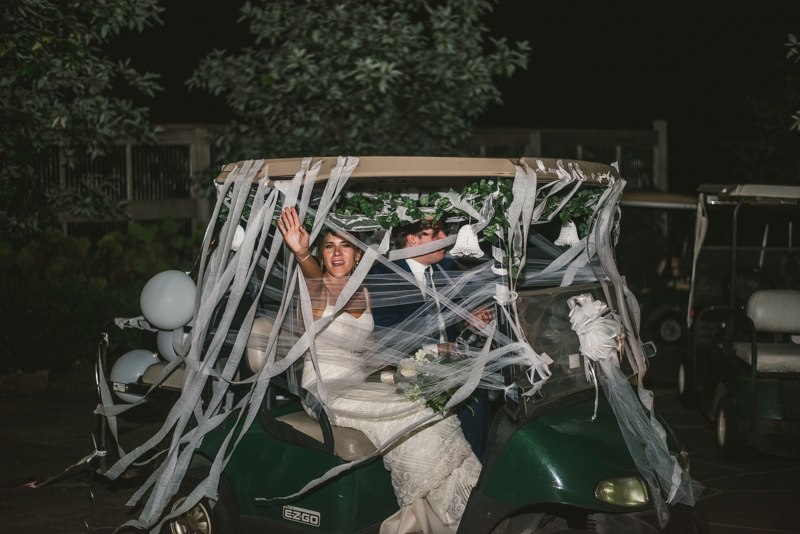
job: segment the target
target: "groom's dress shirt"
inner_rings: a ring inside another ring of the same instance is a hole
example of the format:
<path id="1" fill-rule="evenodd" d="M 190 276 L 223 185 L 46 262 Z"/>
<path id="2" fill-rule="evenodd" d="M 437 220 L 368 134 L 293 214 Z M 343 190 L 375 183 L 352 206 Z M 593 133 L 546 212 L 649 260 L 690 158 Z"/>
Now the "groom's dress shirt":
<path id="1" fill-rule="evenodd" d="M 393 327 L 399 324 L 419 310 L 425 303 L 421 302 L 408 302 L 397 305 L 375 307 L 372 311 L 375 324 L 381 327 Z M 424 273 L 424 266 L 411 258 L 394 262 L 399 268 L 413 275 L 415 280 L 423 293 Z M 436 279 L 447 278 L 447 271 L 453 271 L 458 270 L 455 261 L 446 257 L 444 260 L 431 266 L 433 272 L 437 274 Z M 372 274 L 396 274 L 393 270 L 381 264 L 376 264 L 371 271 Z M 445 341 L 455 339 L 455 333 L 452 326 L 447 326 L 445 330 Z M 401 287 L 412 283 L 401 279 L 398 274 L 396 283 Z M 418 273 L 413 270 L 418 268 Z M 376 290 L 379 291 L 376 285 Z"/>
<path id="2" fill-rule="evenodd" d="M 458 414 L 462 429 L 476 456 L 482 463 L 488 446 L 488 438 L 492 421 L 491 404 L 489 400 L 487 391 L 479 388 L 473 394 L 476 400 Z M 394 306 L 378 307 L 373 309 L 373 318 L 377 326 L 386 327 L 394 327 L 415 313 L 424 304 L 414 302 Z M 423 287 L 425 275 L 425 266 L 412 259 L 395 261 L 397 266 L 413 275 L 419 286 Z M 457 270 L 456 262 L 448 257 L 440 262 L 429 267 L 432 271 L 442 273 L 441 276 L 447 277 L 447 271 Z M 395 273 L 391 269 L 381 264 L 373 266 L 372 274 L 384 274 Z M 452 325 L 446 327 L 444 341 L 455 339 L 455 333 Z M 397 283 L 404 284 L 404 280 Z"/>
<path id="3" fill-rule="evenodd" d="M 423 299 L 426 301 L 431 298 L 424 288 L 430 288 L 435 294 L 436 288 L 433 279 L 433 266 L 427 266 L 418 262 L 413 259 L 405 259 L 420 288 L 423 295 Z M 437 299 L 436 304 L 439 332 L 439 343 L 445 343 L 448 337 L 446 327 L 441 312 L 441 305 Z"/>
<path id="4" fill-rule="evenodd" d="M 429 268 L 413 259 L 406 259 L 405 261 L 420 287 L 424 287 L 426 284 L 425 275 L 425 271 Z M 424 296 L 424 290 L 423 293 Z"/>

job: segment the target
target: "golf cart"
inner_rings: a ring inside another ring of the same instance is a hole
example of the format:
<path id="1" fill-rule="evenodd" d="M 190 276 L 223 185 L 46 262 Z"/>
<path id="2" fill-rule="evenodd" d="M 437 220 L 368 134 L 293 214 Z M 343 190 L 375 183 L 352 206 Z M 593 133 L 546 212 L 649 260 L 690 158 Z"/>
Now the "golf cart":
<path id="1" fill-rule="evenodd" d="M 800 249 L 793 233 L 793 223 L 800 220 L 800 187 L 760 185 L 704 185 L 699 188 L 700 213 L 698 221 L 691 296 L 689 301 L 691 332 L 688 351 L 678 374 L 678 393 L 686 403 L 696 403 L 703 413 L 716 423 L 716 449 L 720 456 L 729 460 L 743 460 L 750 456 L 755 448 L 778 455 L 797 455 L 800 450 L 800 318 Z"/>
<path id="2" fill-rule="evenodd" d="M 133 500 L 151 493 L 137 526 L 163 525 L 163 533 L 261 532 L 378 532 L 381 522 L 399 509 L 392 483 L 374 444 L 357 430 L 331 425 L 322 401 L 298 385 L 297 372 L 312 336 L 295 327 L 302 290 L 295 291 L 294 257 L 286 252 L 271 220 L 280 206 L 297 205 L 317 214 L 309 226 L 327 225 L 365 248 L 361 263 L 393 258 L 373 222 L 381 216 L 390 228 L 398 206 L 410 211 L 432 195 L 451 195 L 436 205 L 472 212 L 464 203 L 491 189 L 475 211 L 484 222 L 490 220 L 489 197 L 513 224 L 519 216 L 524 230 L 500 232 L 499 246 L 473 250 L 468 273 L 487 273 L 484 290 L 472 280 L 448 296 L 454 309 L 489 288 L 497 322 L 478 336 L 482 359 L 493 353 L 479 384 L 498 390 L 486 458 L 457 530 L 461 533 L 576 532 L 707 532 L 707 525 L 693 505 L 700 492 L 688 475 L 688 457 L 665 422 L 652 410 L 652 397 L 640 385 L 653 347 L 638 340 L 638 307 L 613 263 L 614 214 L 623 183 L 614 167 L 591 163 L 543 159 L 399 158 L 367 157 L 269 160 L 228 165 L 218 179 L 219 197 L 201 261 L 209 267 L 196 276 L 199 299 L 184 307 L 193 312 L 175 321 L 184 325 L 170 329 L 178 312 L 160 313 L 175 301 L 185 279 L 178 274 L 149 282 L 142 294 L 143 317 L 116 321 L 119 326 L 160 329 L 171 342 L 160 351 L 177 355 L 167 363 L 144 359 L 141 370 L 107 375 L 103 338 L 97 376 L 102 405 L 97 411 L 108 419 L 112 430 L 119 411 L 110 392 L 132 396 L 136 404 L 160 391 L 180 395 L 163 429 L 146 443 L 122 457 L 106 474 L 113 479 L 171 434 L 171 444 L 157 458 L 158 467 Z M 588 211 L 586 234 L 564 244 L 554 215 L 576 197 Z M 587 347 L 585 327 L 596 320 L 617 331 L 597 350 L 612 357 L 599 361 Z M 346 199 L 399 198 L 402 204 L 387 203 L 387 213 L 346 213 Z M 596 303 L 597 315 L 576 326 L 572 320 L 579 302 Z M 369 284 L 368 266 L 358 267 L 346 284 Z M 512 188 L 518 203 L 497 199 Z M 403 298 L 422 298 L 417 286 Z M 400 275 L 388 287 L 405 283 Z M 462 349 L 472 355 L 469 338 Z M 312 418 L 302 406 L 314 407 Z"/>
<path id="3" fill-rule="evenodd" d="M 642 315 L 642 329 L 651 333 L 659 346 L 679 344 L 685 340 L 688 292 L 690 276 L 687 267 L 691 261 L 693 237 L 697 207 L 696 199 L 686 195 L 656 191 L 625 191 L 620 203 L 622 210 L 621 224 L 623 231 L 617 249 L 617 261 L 621 271 L 625 272 L 628 284 L 637 296 Z"/>

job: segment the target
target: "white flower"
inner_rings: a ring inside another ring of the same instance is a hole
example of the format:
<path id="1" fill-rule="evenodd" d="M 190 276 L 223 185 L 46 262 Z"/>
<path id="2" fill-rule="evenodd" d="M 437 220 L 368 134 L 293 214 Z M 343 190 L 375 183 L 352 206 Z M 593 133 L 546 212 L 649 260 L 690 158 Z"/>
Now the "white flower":
<path id="1" fill-rule="evenodd" d="M 398 370 L 402 376 L 409 378 L 416 376 L 419 372 L 412 366 L 399 366 Z"/>
<path id="2" fill-rule="evenodd" d="M 421 391 L 419 387 L 415 385 L 413 385 L 407 388 L 406 388 L 404 392 L 407 398 L 413 401 L 421 398 Z"/>
<path id="3" fill-rule="evenodd" d="M 417 361 L 421 361 L 426 359 L 428 352 L 423 349 L 421 349 L 416 352 L 414 357 Z"/>

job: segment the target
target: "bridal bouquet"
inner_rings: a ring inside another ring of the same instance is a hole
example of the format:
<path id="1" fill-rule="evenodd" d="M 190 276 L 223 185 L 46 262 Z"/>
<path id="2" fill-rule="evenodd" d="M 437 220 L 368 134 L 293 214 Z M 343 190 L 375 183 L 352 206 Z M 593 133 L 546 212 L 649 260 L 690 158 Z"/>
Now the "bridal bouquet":
<path id="1" fill-rule="evenodd" d="M 455 370 L 451 366 L 462 360 L 448 355 L 441 355 L 436 352 L 421 349 L 412 357 L 401 360 L 398 365 L 393 377 L 394 381 L 398 388 L 408 399 L 413 401 L 424 400 L 424 404 L 435 412 L 442 411 L 452 396 L 458 390 L 458 386 L 442 389 L 442 382 L 448 377 L 452 376 Z"/>

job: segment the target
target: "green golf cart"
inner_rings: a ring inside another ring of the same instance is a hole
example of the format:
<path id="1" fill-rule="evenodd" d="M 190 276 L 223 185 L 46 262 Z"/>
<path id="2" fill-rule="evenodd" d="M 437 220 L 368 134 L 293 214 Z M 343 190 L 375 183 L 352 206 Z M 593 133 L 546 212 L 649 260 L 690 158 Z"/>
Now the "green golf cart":
<path id="1" fill-rule="evenodd" d="M 112 421 L 118 411 L 110 392 L 138 397 L 172 393 L 178 399 L 163 430 L 112 467 L 109 476 L 118 476 L 145 452 L 172 435 L 172 443 L 137 499 L 152 489 L 139 526 L 163 524 L 162 532 L 211 534 L 219 532 L 354 533 L 378 532 L 382 522 L 399 509 L 390 477 L 373 443 L 358 430 L 331 425 L 321 400 L 298 385 L 298 367 L 303 365 L 303 330 L 291 330 L 285 317 L 298 309 L 291 273 L 293 257 L 281 245 L 269 211 L 269 198 L 316 211 L 315 225 L 324 223 L 364 244 L 367 260 L 386 253 L 363 220 L 376 214 L 335 211 L 349 198 L 394 198 L 389 193 L 424 204 L 425 195 L 474 187 L 479 192 L 449 197 L 454 205 L 478 197 L 487 184 L 501 193 L 499 180 L 513 180 L 515 199 L 528 195 L 531 203 L 518 214 L 525 232 L 507 233 L 485 258 L 468 258 L 467 265 L 487 272 L 498 329 L 490 328 L 483 354 L 499 354 L 496 367 L 487 366 L 480 385 L 496 390 L 487 456 L 458 526 L 458 533 L 587 532 L 606 533 L 707 532 L 707 524 L 693 504 L 699 493 L 688 475 L 689 459 L 668 426 L 652 409 L 652 397 L 639 385 L 654 347 L 638 340 L 638 307 L 612 262 L 616 200 L 624 185 L 614 167 L 590 163 L 542 159 L 394 158 L 340 158 L 269 160 L 228 166 L 218 180 L 221 195 L 207 237 L 210 270 L 196 276 L 199 285 L 191 329 L 182 327 L 169 334 L 178 357 L 168 362 L 149 363 L 130 380 L 109 380 L 102 350 L 97 373 L 103 404 L 97 411 Z M 608 349 L 604 378 L 571 320 L 575 299 L 599 302 L 605 320 L 628 325 Z M 561 226 L 553 216 L 574 199 L 586 213 L 586 231 L 577 242 L 559 247 Z M 245 257 L 225 292 L 207 289 L 221 260 Z M 474 298 L 477 290 L 468 284 L 451 295 L 456 304 Z M 121 326 L 151 327 L 143 296 L 144 317 L 116 322 Z M 517 351 L 547 364 L 535 370 L 521 364 Z M 241 239 L 234 236 L 237 222 L 246 228 Z M 263 203 L 259 198 L 268 187 L 276 190 Z M 518 347 L 505 355 L 503 345 Z M 516 213 L 512 201 L 505 214 Z M 403 209 L 416 207 L 401 199 Z M 258 233 L 256 213 L 263 219 Z M 471 338 L 463 341 L 467 354 Z"/>
<path id="2" fill-rule="evenodd" d="M 755 448 L 774 454 L 796 456 L 800 451 L 800 282 L 800 248 L 792 227 L 800 220 L 800 187 L 760 185 L 706 185 L 700 187 L 701 214 L 698 218 L 698 233 L 690 302 L 692 328 L 687 355 L 679 370 L 678 391 L 684 401 L 697 404 L 703 413 L 716 424 L 716 450 L 724 459 L 741 460 L 748 458 Z"/>
<path id="3" fill-rule="evenodd" d="M 690 274 L 687 268 L 691 260 L 697 202 L 695 198 L 686 195 L 656 191 L 634 191 L 625 191 L 619 205 L 622 209 L 621 224 L 623 231 L 616 249 L 618 266 L 626 275 L 627 282 L 636 295 L 642 315 L 642 330 L 651 333 L 659 347 L 684 344 L 686 332 L 686 306 L 688 298 Z"/>

